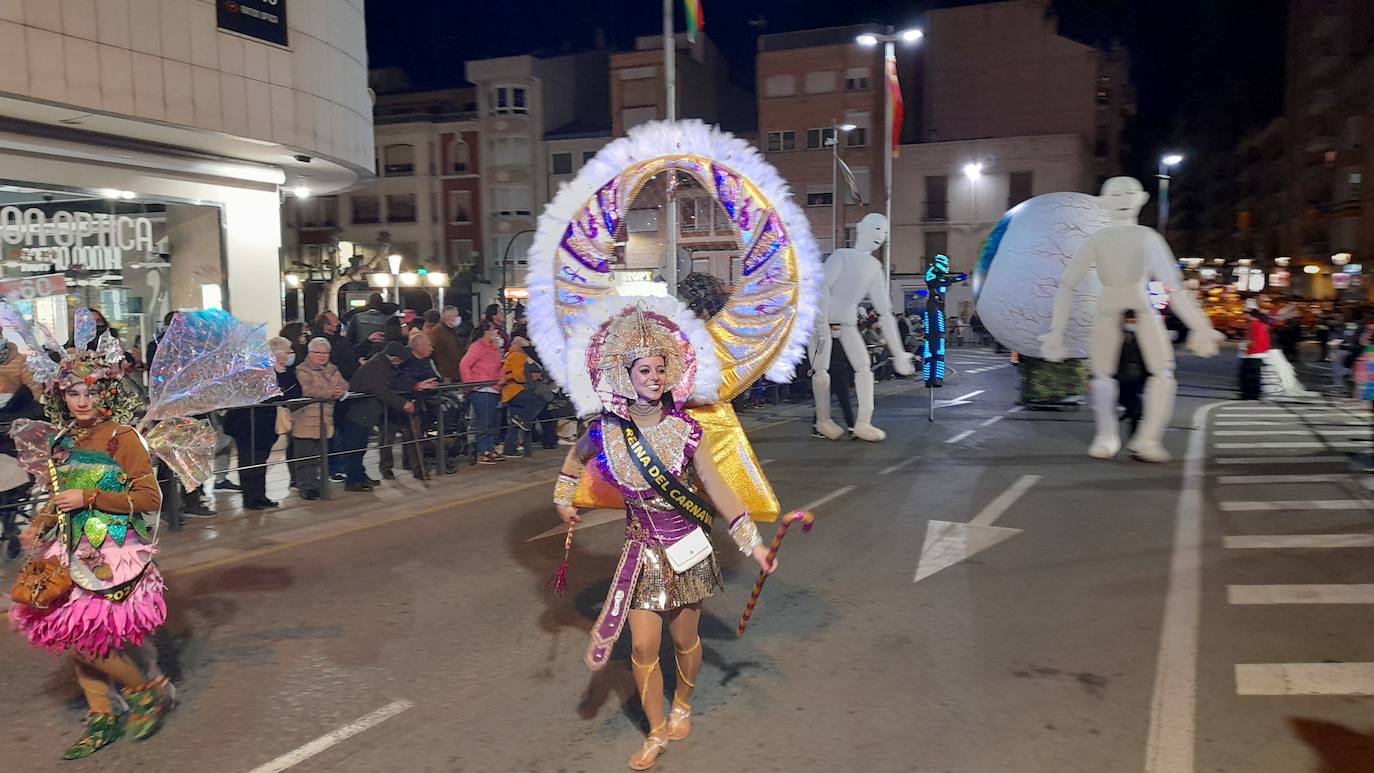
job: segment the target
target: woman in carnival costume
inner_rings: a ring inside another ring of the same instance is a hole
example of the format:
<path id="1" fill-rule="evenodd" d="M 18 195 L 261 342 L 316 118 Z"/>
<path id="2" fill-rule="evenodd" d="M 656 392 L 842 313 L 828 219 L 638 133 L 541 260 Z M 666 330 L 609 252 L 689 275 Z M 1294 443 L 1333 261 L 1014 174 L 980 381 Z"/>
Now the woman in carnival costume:
<path id="1" fill-rule="evenodd" d="M 129 423 L 140 403 L 139 394 L 124 381 L 127 365 L 117 340 L 106 334 L 95 351 L 82 347 L 62 359 L 53 378 L 44 384 L 45 413 L 60 430 L 49 446 L 54 493 L 20 539 L 43 559 L 65 564 L 73 582 L 67 594 L 40 607 L 15 602 L 7 612 L 12 623 L 34 646 L 55 652 L 72 651 L 76 677 L 89 707 L 83 735 L 63 754 L 65 760 L 87 757 L 126 734 L 143 741 L 156 733 L 166 712 L 172 707 L 174 690 L 165 677 L 147 674 L 129 654 L 166 620 L 163 579 L 155 564 L 155 529 L 162 498 L 146 443 Z M 129 710 L 121 716 L 111 704 L 110 683 L 119 687 Z"/>
<path id="2" fill-rule="evenodd" d="M 675 395 L 713 400 L 720 386 L 720 365 L 705 327 L 683 304 L 668 298 L 608 299 L 588 315 L 595 327 L 576 337 L 570 356 L 586 364 L 572 377 L 571 396 L 580 414 L 597 413 L 587 433 L 567 455 L 553 497 L 561 519 L 572 527 L 580 520 L 572 500 L 586 464 L 596 464 L 602 477 L 618 489 L 626 504 L 626 540 L 607 600 L 593 630 L 593 641 L 585 659 L 592 668 L 602 667 L 627 620 L 632 638 L 632 670 L 651 732 L 629 763 L 632 770 L 648 770 L 671 741 L 685 740 L 690 731 L 692 691 L 703 660 L 698 628 L 703 602 L 720 584 L 720 571 L 704 533 L 710 529 L 713 511 L 719 514 L 741 552 L 752 557 L 766 572 L 774 571 L 754 523 L 708 453 L 697 453 L 703 428 L 675 403 Z M 674 640 L 677 681 L 671 709 L 665 716 L 663 675 L 658 656 L 664 622 Z"/>

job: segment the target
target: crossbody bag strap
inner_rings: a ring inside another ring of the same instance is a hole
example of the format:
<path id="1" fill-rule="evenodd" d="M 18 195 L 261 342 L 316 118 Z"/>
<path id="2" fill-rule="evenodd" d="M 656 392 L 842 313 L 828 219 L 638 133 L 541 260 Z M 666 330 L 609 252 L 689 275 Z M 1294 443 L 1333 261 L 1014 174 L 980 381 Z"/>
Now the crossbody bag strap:
<path id="1" fill-rule="evenodd" d="M 645 441 L 632 421 L 625 421 L 616 416 L 615 420 L 624 438 L 631 457 L 651 487 L 656 488 L 675 510 L 703 529 L 709 535 L 715 515 L 712 506 L 674 476 L 649 443 Z"/>

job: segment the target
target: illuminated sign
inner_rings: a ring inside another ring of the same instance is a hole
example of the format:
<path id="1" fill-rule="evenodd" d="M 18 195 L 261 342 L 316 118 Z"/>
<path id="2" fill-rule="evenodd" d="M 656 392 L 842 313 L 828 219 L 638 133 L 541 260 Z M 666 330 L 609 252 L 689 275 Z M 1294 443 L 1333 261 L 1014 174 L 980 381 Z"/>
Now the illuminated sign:
<path id="1" fill-rule="evenodd" d="M 504 298 L 508 300 L 521 300 L 529 298 L 529 292 L 526 288 L 520 287 L 512 287 L 504 289 Z"/>
<path id="2" fill-rule="evenodd" d="M 619 271 L 615 272 L 615 279 L 619 282 L 649 282 L 654 281 L 653 271 L 639 270 L 633 271 Z"/>
<path id="3" fill-rule="evenodd" d="M 49 213 L 40 208 L 0 207 L 0 244 L 19 248 L 18 256 L 22 261 L 50 266 L 55 270 L 64 271 L 72 268 L 90 270 L 116 270 L 121 268 L 125 252 L 149 253 L 154 251 L 153 224 L 149 218 L 102 213 L 61 211 Z"/>
<path id="4" fill-rule="evenodd" d="M 217 0 L 217 26 L 222 29 L 267 42 L 283 46 L 288 45 L 288 32 L 286 10 L 286 0 Z"/>

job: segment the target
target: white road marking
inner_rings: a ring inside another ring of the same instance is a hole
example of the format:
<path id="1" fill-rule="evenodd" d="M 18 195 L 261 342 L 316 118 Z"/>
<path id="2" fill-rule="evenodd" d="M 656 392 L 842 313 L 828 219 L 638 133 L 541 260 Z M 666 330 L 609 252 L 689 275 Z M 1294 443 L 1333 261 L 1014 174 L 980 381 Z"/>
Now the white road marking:
<path id="1" fill-rule="evenodd" d="M 794 509 L 809 512 L 837 498 L 844 496 L 854 490 L 857 487 L 853 485 L 845 485 L 820 498 Z"/>
<path id="2" fill-rule="evenodd" d="M 1215 427 L 1244 427 L 1267 426 L 1284 427 L 1303 426 L 1306 420 L 1296 418 L 1292 421 L 1275 421 L 1260 419 L 1245 421 L 1215 421 Z M 1338 421 L 1315 418 L 1310 421 L 1320 422 L 1320 426 L 1368 426 L 1369 422 L 1365 421 Z"/>
<path id="3" fill-rule="evenodd" d="M 1225 475 L 1217 477 L 1217 483 L 1221 485 L 1251 485 L 1274 484 L 1313 483 L 1343 482 L 1351 479 L 1351 475 L 1338 473 L 1336 474 L 1285 474 L 1263 475 Z"/>
<path id="4" fill-rule="evenodd" d="M 1223 538 L 1223 546 L 1228 549 L 1325 549 L 1374 547 L 1374 534 L 1309 534 L 1307 535 L 1261 535 L 1227 536 Z"/>
<path id="5" fill-rule="evenodd" d="M 1021 529 L 992 526 L 994 522 L 1000 517 L 1027 491 L 1042 479 L 1039 475 L 1023 475 L 1005 491 L 992 501 L 968 523 L 962 523 L 934 520 L 928 522 L 926 536 L 913 582 L 917 582 L 1020 533 Z"/>
<path id="6" fill-rule="evenodd" d="M 573 530 L 577 531 L 609 523 L 625 519 L 625 512 L 621 510 L 598 509 L 581 513 L 582 519 Z M 566 535 L 567 527 L 560 524 L 526 540 L 527 543 L 550 537 Z"/>
<path id="7" fill-rule="evenodd" d="M 1006 417 L 999 415 L 990 418 L 980 423 L 980 427 L 987 427 L 999 422 Z"/>
<path id="8" fill-rule="evenodd" d="M 1220 430 L 1213 433 L 1216 437 L 1267 436 L 1299 436 L 1306 437 L 1334 435 L 1347 435 L 1363 433 L 1368 433 L 1372 430 L 1366 426 L 1349 426 L 1351 427 L 1331 428 L 1275 429 L 1249 430 Z"/>
<path id="9" fill-rule="evenodd" d="M 760 466 L 767 466 L 777 461 L 776 459 L 764 459 L 760 461 Z"/>
<path id="10" fill-rule="evenodd" d="M 1349 460 L 1343 456 L 1284 456 L 1275 455 L 1271 456 L 1225 457 L 1211 460 L 1214 465 L 1253 465 L 1276 464 L 1343 464 Z"/>
<path id="11" fill-rule="evenodd" d="M 1026 492 L 1043 478 L 1037 475 L 1022 475 L 1015 483 L 991 502 L 976 516 L 969 522 L 971 525 L 990 526 Z"/>
<path id="12" fill-rule="evenodd" d="M 408 700 L 397 700 L 349 724 L 343 726 L 291 752 L 253 769 L 250 773 L 278 773 L 301 763 L 351 737 L 369 729 L 412 708 L 414 703 Z"/>
<path id="13" fill-rule="evenodd" d="M 1260 448 L 1285 449 L 1301 450 L 1306 449 L 1348 449 L 1369 448 L 1371 444 L 1367 442 L 1337 441 L 1325 442 L 1283 441 L 1279 442 L 1220 443 L 1215 444 L 1217 449 L 1237 449 Z"/>
<path id="14" fill-rule="evenodd" d="M 1235 605 L 1314 604 L 1374 604 L 1374 584 L 1305 584 L 1301 585 L 1227 585 L 1229 603 Z"/>
<path id="15" fill-rule="evenodd" d="M 751 431 L 758 431 L 793 422 L 798 420 L 799 417 L 791 417 L 756 425 L 752 425 L 747 428 Z"/>
<path id="16" fill-rule="evenodd" d="M 974 434 L 975 430 L 966 430 L 944 441 L 948 444 L 958 443 L 959 442 Z"/>
<path id="17" fill-rule="evenodd" d="M 1371 502 L 1360 499 L 1333 499 L 1327 500 L 1231 501 L 1222 501 L 1218 503 L 1221 511 L 1228 512 L 1278 511 L 1301 510 L 1338 510 L 1365 509 L 1370 507 Z"/>
<path id="18" fill-rule="evenodd" d="M 921 457 L 917 456 L 918 457 L 912 457 L 891 466 L 880 471 L 878 474 L 883 476 L 888 475 L 901 469 L 920 460 Z"/>
<path id="19" fill-rule="evenodd" d="M 1299 663 L 1239 664 L 1235 666 L 1236 689 L 1238 695 L 1266 696 L 1289 695 L 1374 695 L 1374 663 Z"/>
<path id="20" fill-rule="evenodd" d="M 1222 402 L 1201 407 L 1195 414 L 1184 465 L 1178 502 L 1168 587 L 1166 595 L 1151 710 L 1151 717 L 1144 769 L 1145 773 L 1190 773 L 1194 772 L 1196 696 L 1200 592 L 1202 488 L 1208 417 Z"/>
<path id="21" fill-rule="evenodd" d="M 1020 405 L 1016 405 L 1006 411 L 1007 414 L 1012 414 L 1021 412 L 1024 410 L 1024 406 Z"/>

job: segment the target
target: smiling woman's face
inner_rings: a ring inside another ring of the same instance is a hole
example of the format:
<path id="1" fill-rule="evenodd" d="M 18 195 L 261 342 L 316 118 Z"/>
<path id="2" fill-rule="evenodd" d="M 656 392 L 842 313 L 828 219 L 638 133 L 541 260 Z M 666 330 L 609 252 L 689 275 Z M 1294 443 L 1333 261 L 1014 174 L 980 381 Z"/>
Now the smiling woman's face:
<path id="1" fill-rule="evenodd" d="M 631 380 L 639 399 L 644 402 L 655 402 L 662 398 L 666 373 L 666 364 L 664 358 L 660 356 L 638 359 L 631 367 L 630 372 Z"/>

